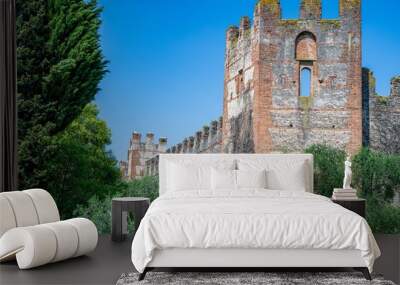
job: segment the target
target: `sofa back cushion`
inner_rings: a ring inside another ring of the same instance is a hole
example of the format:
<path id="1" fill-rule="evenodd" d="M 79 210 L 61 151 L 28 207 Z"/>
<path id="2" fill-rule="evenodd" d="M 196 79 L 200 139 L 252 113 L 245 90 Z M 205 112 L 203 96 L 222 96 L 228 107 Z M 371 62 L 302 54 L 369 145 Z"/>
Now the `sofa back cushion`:
<path id="1" fill-rule="evenodd" d="M 48 192 L 42 189 L 30 189 L 32 190 L 5 192 L 0 193 L 0 237 L 7 231 L 12 228 L 19 227 L 33 226 L 34 225 L 59 221 L 60 219 L 58 210 L 54 200 Z"/>
<path id="2" fill-rule="evenodd" d="M 204 181 L 195 182 L 207 189 L 211 189 L 211 173 L 211 168 L 233 170 L 256 171 L 266 170 L 267 180 L 267 188 L 269 189 L 313 192 L 313 156 L 309 154 L 161 154 L 159 161 L 159 178 L 160 186 L 159 191 L 161 195 L 169 191 L 175 191 L 176 184 L 175 180 L 183 179 L 181 175 L 171 174 L 169 170 L 174 168 L 173 164 L 177 164 L 187 168 L 199 169 L 204 168 L 209 168 L 210 170 L 205 172 L 204 176 Z M 178 188 L 182 189 L 184 185 L 180 184 Z"/>

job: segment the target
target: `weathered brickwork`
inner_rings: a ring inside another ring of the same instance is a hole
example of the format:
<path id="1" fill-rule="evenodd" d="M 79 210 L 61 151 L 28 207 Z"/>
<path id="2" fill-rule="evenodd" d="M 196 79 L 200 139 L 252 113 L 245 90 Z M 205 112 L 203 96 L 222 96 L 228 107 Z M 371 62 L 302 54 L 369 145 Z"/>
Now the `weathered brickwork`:
<path id="1" fill-rule="evenodd" d="M 366 106 L 365 109 L 363 121 L 364 133 L 364 144 L 369 146 L 373 149 L 389 153 L 400 153 L 400 77 L 394 77 L 391 81 L 391 92 L 390 96 L 377 96 L 375 89 L 375 83 L 376 81 L 371 71 L 367 69 L 363 69 L 363 104 Z"/>
<path id="2" fill-rule="evenodd" d="M 154 144 L 154 134 L 150 133 L 146 134 L 146 140 L 142 142 L 140 133 L 134 132 L 130 140 L 128 152 L 128 161 L 120 161 L 120 168 L 121 174 L 124 179 L 129 180 L 140 178 L 146 175 L 151 174 L 151 170 L 148 170 L 147 167 L 146 162 L 151 159 L 157 156 L 158 154 L 166 152 L 167 140 L 166 138 L 160 138 L 158 144 Z"/>
<path id="3" fill-rule="evenodd" d="M 321 20 L 321 0 L 303 0 L 300 9 L 300 19 L 294 20 L 281 19 L 281 10 L 279 0 L 262 0 L 255 6 L 254 21 L 252 27 L 246 17 L 242 19 L 239 27 L 230 27 L 227 32 L 225 75 L 223 151 L 228 152 L 253 152 L 300 151 L 313 143 L 324 143 L 345 148 L 350 154 L 355 152 L 362 146 L 361 48 L 361 30 L 360 1 L 352 0 L 340 0 L 340 20 Z M 300 74 L 303 68 L 311 71 L 311 85 L 309 98 L 300 96 L 301 81 Z"/>

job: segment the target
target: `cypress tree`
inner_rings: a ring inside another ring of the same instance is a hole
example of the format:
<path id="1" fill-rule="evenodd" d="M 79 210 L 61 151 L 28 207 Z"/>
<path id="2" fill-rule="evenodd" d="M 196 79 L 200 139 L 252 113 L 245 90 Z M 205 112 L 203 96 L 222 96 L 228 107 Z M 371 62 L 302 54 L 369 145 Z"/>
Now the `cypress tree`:
<path id="1" fill-rule="evenodd" d="M 92 101 L 98 91 L 98 85 L 105 73 L 107 63 L 103 57 L 100 45 L 99 30 L 101 23 L 100 17 L 101 11 L 96 1 L 72 0 L 17 0 L 17 36 L 18 96 L 19 173 L 20 189 L 36 187 L 47 188 L 48 184 L 54 185 L 58 181 L 48 181 L 48 174 L 54 159 L 54 153 L 58 152 L 58 144 L 54 142 L 54 137 L 61 133 L 79 116 L 86 105 Z"/>

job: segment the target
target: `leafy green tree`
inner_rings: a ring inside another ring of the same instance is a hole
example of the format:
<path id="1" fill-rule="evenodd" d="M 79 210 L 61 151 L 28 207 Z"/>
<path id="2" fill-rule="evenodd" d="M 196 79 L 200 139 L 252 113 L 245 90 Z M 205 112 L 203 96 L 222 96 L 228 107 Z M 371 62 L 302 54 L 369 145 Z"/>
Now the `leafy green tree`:
<path id="1" fill-rule="evenodd" d="M 17 24 L 18 106 L 19 161 L 20 169 L 20 188 L 39 187 L 48 188 L 50 183 L 56 183 L 48 179 L 49 168 L 54 158 L 51 154 L 55 151 L 52 137 L 63 131 L 82 111 L 85 106 L 93 99 L 98 90 L 98 85 L 106 71 L 106 63 L 101 52 L 98 30 L 101 24 L 100 17 L 101 9 L 98 8 L 96 1 L 70 0 L 17 0 Z"/>
<path id="2" fill-rule="evenodd" d="M 323 195 L 327 197 L 331 197 L 334 188 L 341 188 L 343 183 L 344 169 L 344 162 L 346 157 L 346 153 L 342 150 L 338 149 L 325 145 L 313 145 L 308 148 L 304 151 L 307 153 L 313 154 L 314 158 L 314 189 L 315 193 Z"/>
<path id="3" fill-rule="evenodd" d="M 106 146 L 110 143 L 111 134 L 105 122 L 97 118 L 98 110 L 94 104 L 88 104 L 84 109 L 80 116 L 71 123 L 64 131 L 53 137 L 51 148 L 52 158 L 47 165 L 47 170 L 48 188 L 56 200 L 61 212 L 64 217 L 70 217 L 78 204 L 85 206 L 90 198 L 96 195 L 100 199 L 113 194 L 123 189 L 124 185 L 120 180 L 120 173 L 117 167 L 115 159 L 110 152 L 106 150 Z"/>

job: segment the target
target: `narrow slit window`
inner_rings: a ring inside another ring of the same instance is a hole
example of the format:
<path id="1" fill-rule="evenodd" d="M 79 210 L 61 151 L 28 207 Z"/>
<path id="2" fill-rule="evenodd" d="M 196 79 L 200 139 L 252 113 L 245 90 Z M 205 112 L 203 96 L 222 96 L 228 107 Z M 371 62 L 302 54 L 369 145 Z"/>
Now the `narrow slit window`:
<path id="1" fill-rule="evenodd" d="M 311 94 L 311 69 L 307 68 L 303 68 L 301 69 L 300 80 L 300 96 L 307 97 L 309 97 Z"/>

